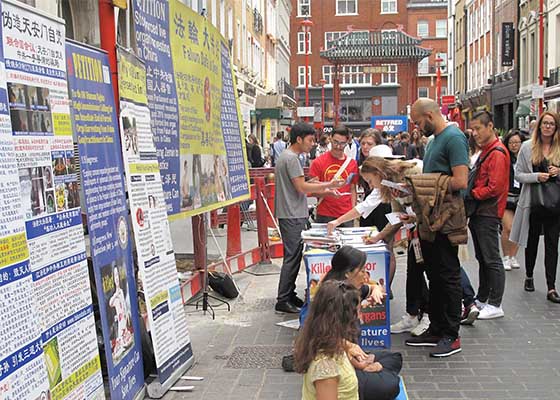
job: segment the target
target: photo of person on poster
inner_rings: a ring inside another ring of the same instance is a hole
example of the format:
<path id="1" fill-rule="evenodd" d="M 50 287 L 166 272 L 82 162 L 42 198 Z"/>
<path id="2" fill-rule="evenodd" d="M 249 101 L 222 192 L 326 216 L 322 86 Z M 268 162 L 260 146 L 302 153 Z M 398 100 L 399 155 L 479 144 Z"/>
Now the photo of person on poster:
<path id="1" fill-rule="evenodd" d="M 125 270 L 121 259 L 103 267 L 101 271 L 106 305 L 106 313 L 111 334 L 110 340 L 113 363 L 115 366 L 123 358 L 134 343 L 134 331 L 132 326 L 130 300 L 130 294 L 127 283 Z"/>
<path id="2" fill-rule="evenodd" d="M 124 144 L 125 150 L 128 154 L 133 155 L 138 155 L 138 143 L 136 122 L 136 118 L 125 116 L 121 118 L 124 132 L 125 143 Z"/>

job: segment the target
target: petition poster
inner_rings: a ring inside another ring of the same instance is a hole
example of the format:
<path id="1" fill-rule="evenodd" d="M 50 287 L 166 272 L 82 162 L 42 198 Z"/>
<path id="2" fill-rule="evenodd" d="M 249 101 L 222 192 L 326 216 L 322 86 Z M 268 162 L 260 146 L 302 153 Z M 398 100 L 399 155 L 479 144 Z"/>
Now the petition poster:
<path id="1" fill-rule="evenodd" d="M 7 98 L 6 79 L 2 47 L 2 33 L 0 30 L 0 335 L 2 342 L 0 349 L 0 399 L 18 399 L 22 398 L 39 399 L 48 395 L 49 385 L 43 355 L 43 349 L 41 345 L 41 331 L 33 300 L 33 282 L 29 264 L 29 253 L 26 238 L 24 217 L 21 212 L 21 192 L 15 150 L 12 138 L 12 133 Z"/>
<path id="2" fill-rule="evenodd" d="M 9 107 L 21 197 L 21 211 L 24 216 L 30 261 L 29 266 L 33 281 L 32 296 L 41 334 L 41 342 L 52 399 L 79 398 L 104 398 L 104 393 L 93 311 L 80 206 L 76 158 L 74 154 L 66 76 L 64 25 L 62 20 L 40 13 L 35 9 L 14 1 L 4 1 L 2 14 L 3 40 Z"/>
<path id="3" fill-rule="evenodd" d="M 134 1 L 135 30 L 139 57 L 145 62 L 148 105 L 151 112 L 151 124 L 163 185 L 167 212 L 172 219 L 198 214 L 234 203 L 249 196 L 248 169 L 245 153 L 245 145 L 233 75 L 228 43 L 208 20 L 177 0 L 164 1 Z"/>
<path id="4" fill-rule="evenodd" d="M 137 295 L 131 245 L 131 233 L 126 202 L 123 168 L 117 117 L 107 54 L 99 50 L 72 42 L 66 42 L 66 60 L 73 127 L 79 150 L 81 173 L 91 252 L 97 292 L 111 397 L 115 399 L 132 399 L 142 388 L 144 381 Z"/>
<path id="5" fill-rule="evenodd" d="M 132 54 L 120 49 L 118 53 L 118 71 L 119 81 L 121 142 L 125 144 L 123 150 L 123 156 L 126 172 L 130 208 L 139 268 L 139 275 L 144 289 L 150 329 L 159 381 L 163 385 L 178 367 L 186 363 L 193 356 L 177 273 L 176 265 L 158 162 L 150 121 L 150 113 L 147 105 L 146 86 L 146 70 L 142 62 Z M 129 148 L 125 143 L 132 143 Z"/>

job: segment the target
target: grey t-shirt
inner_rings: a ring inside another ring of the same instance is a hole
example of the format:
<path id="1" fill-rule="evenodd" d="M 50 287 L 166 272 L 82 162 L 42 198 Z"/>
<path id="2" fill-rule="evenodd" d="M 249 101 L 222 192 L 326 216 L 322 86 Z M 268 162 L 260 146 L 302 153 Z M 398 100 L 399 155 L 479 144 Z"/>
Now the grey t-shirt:
<path id="1" fill-rule="evenodd" d="M 289 148 L 282 152 L 276 161 L 275 172 L 275 182 L 276 186 L 275 197 L 275 211 L 276 217 L 280 219 L 295 218 L 308 218 L 307 196 L 297 191 L 293 184 L 292 179 L 297 177 L 304 176 L 304 172 L 302 168 L 297 154 Z"/>

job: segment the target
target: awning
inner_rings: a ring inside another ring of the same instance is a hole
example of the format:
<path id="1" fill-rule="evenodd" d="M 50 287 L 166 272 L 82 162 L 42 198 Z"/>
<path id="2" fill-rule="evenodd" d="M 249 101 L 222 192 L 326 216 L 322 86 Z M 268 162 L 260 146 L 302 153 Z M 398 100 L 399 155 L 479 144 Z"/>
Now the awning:
<path id="1" fill-rule="evenodd" d="M 281 117 L 281 111 L 283 111 L 279 108 L 274 108 L 258 109 L 257 107 L 256 112 L 256 118 L 259 119 L 280 119 Z"/>
<path id="2" fill-rule="evenodd" d="M 519 102 L 518 107 L 515 112 L 516 117 L 524 117 L 529 115 L 530 113 L 530 100 L 523 100 Z"/>

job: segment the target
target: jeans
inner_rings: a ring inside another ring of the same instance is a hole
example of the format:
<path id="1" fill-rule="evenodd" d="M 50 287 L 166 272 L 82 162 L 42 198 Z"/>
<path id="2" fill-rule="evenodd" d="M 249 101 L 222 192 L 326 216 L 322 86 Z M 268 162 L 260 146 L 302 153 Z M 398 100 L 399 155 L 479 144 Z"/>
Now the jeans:
<path id="1" fill-rule="evenodd" d="M 279 227 L 282 238 L 284 255 L 280 275 L 277 300 L 279 302 L 289 302 L 295 294 L 295 284 L 302 260 L 303 246 L 303 242 L 301 238 L 301 232 L 307 228 L 308 218 L 296 218 L 292 219 L 278 219 Z"/>
<path id="2" fill-rule="evenodd" d="M 327 223 L 336 219 L 336 217 L 329 216 L 317 215 L 315 219 L 315 222 L 318 223 Z M 354 222 L 351 220 L 352 221 L 348 221 L 339 225 L 341 227 L 352 227 L 354 226 Z"/>
<path id="3" fill-rule="evenodd" d="M 423 240 L 420 241 L 423 256 L 429 281 L 430 329 L 434 335 L 438 335 L 452 339 L 458 339 L 461 315 L 461 302 L 462 296 L 460 266 L 458 255 L 458 246 L 452 245 L 447 236 L 438 232 L 433 243 Z"/>
<path id="4" fill-rule="evenodd" d="M 532 279 L 538 250 L 538 245 L 540 237 L 541 231 L 544 230 L 545 257 L 544 256 L 545 271 L 547 286 L 549 291 L 555 289 L 556 276 L 558 259 L 558 245 L 560 230 L 560 217 L 551 215 L 544 215 L 532 212 L 530 216 L 528 240 L 525 252 L 525 256 L 526 276 Z"/>
<path id="5" fill-rule="evenodd" d="M 463 304 L 466 309 L 473 304 L 475 300 L 475 293 L 469 278 L 466 272 L 462 266 L 461 269 L 461 284 L 463 295 Z"/>
<path id="6" fill-rule="evenodd" d="M 406 312 L 410 315 L 416 316 L 421 313 L 425 313 L 429 314 L 429 292 L 424 275 L 426 265 L 417 263 L 412 244 L 409 244 L 408 248 L 407 261 L 406 292 Z"/>
<path id="7" fill-rule="evenodd" d="M 501 225 L 501 221 L 496 217 L 476 216 L 470 217 L 469 226 L 472 235 L 475 254 L 479 264 L 479 287 L 477 295 L 477 299 L 482 302 L 487 302 L 492 305 L 498 307 L 501 305 L 505 287 L 505 272 L 502 260 L 500 255 L 499 240 L 499 233 Z"/>

